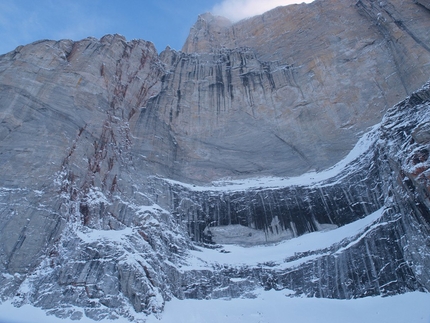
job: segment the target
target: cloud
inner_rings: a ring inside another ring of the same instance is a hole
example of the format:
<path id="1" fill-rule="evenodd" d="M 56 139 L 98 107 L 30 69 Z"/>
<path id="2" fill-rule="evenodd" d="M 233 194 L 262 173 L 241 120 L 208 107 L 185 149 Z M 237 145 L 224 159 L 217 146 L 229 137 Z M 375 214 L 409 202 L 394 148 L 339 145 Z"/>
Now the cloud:
<path id="1" fill-rule="evenodd" d="M 283 6 L 291 4 L 304 2 L 308 3 L 314 0 L 302 0 L 304 1 L 296 0 L 240 0 L 224 0 L 219 4 L 215 5 L 212 10 L 213 14 L 222 16 L 227 18 L 234 22 L 242 19 L 261 14 L 269 10 L 279 6 Z"/>

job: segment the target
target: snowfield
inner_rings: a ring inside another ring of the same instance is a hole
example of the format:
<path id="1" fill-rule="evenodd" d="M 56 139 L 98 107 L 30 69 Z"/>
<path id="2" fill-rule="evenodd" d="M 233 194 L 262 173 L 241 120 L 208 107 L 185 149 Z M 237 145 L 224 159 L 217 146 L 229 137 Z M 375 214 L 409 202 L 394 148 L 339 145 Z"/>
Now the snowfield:
<path id="1" fill-rule="evenodd" d="M 290 298 L 281 291 L 264 291 L 255 299 L 236 299 L 231 301 L 221 300 L 204 300 L 200 301 L 192 300 L 181 301 L 177 300 L 167 303 L 165 312 L 160 321 L 152 316 L 147 323 L 233 323 L 279 323 L 283 322 L 300 323 L 390 323 L 407 323 L 430 322 L 430 294 L 416 292 L 387 298 L 375 297 L 352 300 L 339 300 L 308 298 Z"/>
<path id="2" fill-rule="evenodd" d="M 166 303 L 165 311 L 159 319 L 153 316 L 147 317 L 147 323 L 276 323 L 280 322 L 303 323 L 395 323 L 430 323 L 430 294 L 416 292 L 390 297 L 373 297 L 351 300 L 342 300 L 307 298 L 289 298 L 284 291 L 261 291 L 255 299 L 215 300 L 179 300 L 175 299 Z M 20 308 L 15 308 L 9 301 L 0 305 L 0 323 L 96 323 L 86 317 L 78 321 L 60 319 L 54 316 L 46 316 L 42 310 L 26 305 Z M 103 320 L 99 323 L 131 323 L 126 318 L 116 320 Z"/>

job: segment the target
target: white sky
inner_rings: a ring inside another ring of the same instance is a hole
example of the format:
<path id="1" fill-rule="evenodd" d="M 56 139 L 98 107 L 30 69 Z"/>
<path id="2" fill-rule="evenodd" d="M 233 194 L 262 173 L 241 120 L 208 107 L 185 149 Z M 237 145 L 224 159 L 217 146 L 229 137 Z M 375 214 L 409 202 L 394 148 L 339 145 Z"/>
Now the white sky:
<path id="1" fill-rule="evenodd" d="M 293 0 L 230 0 L 223 0 L 221 3 L 217 4 L 213 7 L 212 12 L 217 15 L 223 16 L 229 19 L 234 22 L 239 20 L 263 13 L 271 9 L 275 8 L 279 6 L 283 6 L 302 2 L 309 3 L 314 0 L 305 0 L 301 1 Z"/>

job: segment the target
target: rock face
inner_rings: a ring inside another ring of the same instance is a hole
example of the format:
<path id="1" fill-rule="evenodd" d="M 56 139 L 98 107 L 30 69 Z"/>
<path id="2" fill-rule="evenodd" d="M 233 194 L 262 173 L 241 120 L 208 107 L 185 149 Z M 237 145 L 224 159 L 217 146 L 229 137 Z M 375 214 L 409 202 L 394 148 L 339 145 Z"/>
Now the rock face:
<path id="1" fill-rule="evenodd" d="M 320 180 L 324 173 L 310 175 L 291 185 L 286 180 L 262 188 L 260 182 L 241 190 L 239 185 L 213 188 L 173 186 L 176 210 L 187 221 L 190 235 L 197 240 L 210 242 L 237 243 L 248 246 L 260 242 L 253 231 L 236 230 L 235 225 L 263 230 L 266 243 L 289 237 L 282 232 L 290 231 L 290 238 L 311 232 L 343 227 L 360 219 L 372 218 L 379 212 L 380 216 L 369 222 L 361 231 L 327 246 L 315 246 L 314 250 L 299 251 L 281 261 L 248 266 L 228 267 L 216 270 L 216 263 L 212 273 L 201 279 L 199 286 L 193 278 L 192 295 L 199 291 L 200 298 L 210 297 L 222 290 L 227 289 L 223 297 L 233 297 L 236 287 L 228 279 L 240 279 L 247 282 L 256 281 L 267 289 L 287 289 L 310 296 L 347 299 L 372 295 L 389 295 L 414 290 L 429 290 L 430 278 L 427 272 L 420 269 L 429 266 L 428 232 L 430 228 L 429 189 L 428 181 L 430 164 L 428 160 L 429 136 L 428 119 L 430 110 L 430 82 L 425 87 L 388 111 L 381 124 L 367 139 L 371 142 L 354 161 L 339 169 L 334 176 Z M 210 234 L 202 228 L 214 229 L 217 233 L 231 227 L 235 235 Z M 222 281 L 221 286 L 207 283 L 209 281 Z M 278 251 L 288 254 L 288 246 Z"/>
<path id="2" fill-rule="evenodd" d="M 337 298 L 397 293 L 430 289 L 428 242 L 430 221 L 428 176 L 430 99 L 429 85 L 414 93 L 430 77 L 430 12 L 425 1 L 341 1 L 330 0 L 277 8 L 265 14 L 233 24 L 224 19 L 206 14 L 199 17 L 181 53 L 168 49 L 159 54 L 150 42 L 138 40 L 128 42 L 120 35 L 108 35 L 100 39 L 40 41 L 0 56 L 0 299 L 13 299 L 17 305 L 31 303 L 61 317 L 114 318 L 120 316 L 138 319 L 140 313 L 160 313 L 169 298 L 247 297 L 258 287 L 293 290 L 293 294 Z M 313 232 L 348 228 L 358 221 L 367 221 L 366 226 L 329 245 L 285 254 L 284 259 L 246 265 L 205 261 L 193 269 L 189 265 L 196 246 L 217 250 L 218 244 L 235 243 L 248 246 L 305 237 Z M 281 178 L 275 186 L 269 177 L 243 184 L 246 178 L 261 176 L 291 176 L 331 167 L 347 155 L 363 133 L 382 120 L 381 125 L 373 129 L 341 165 L 324 172 L 310 172 L 301 177 Z M 212 182 L 228 176 L 230 181 Z M 386 110 L 408 95 L 405 101 Z"/>
<path id="3" fill-rule="evenodd" d="M 429 73 L 429 11 L 411 1 L 315 1 L 310 4 L 292 5 L 275 9 L 262 15 L 227 26 L 225 21 L 206 15 L 200 16 L 183 48 L 184 53 L 228 52 L 232 50 L 248 48 L 253 52 L 240 59 L 231 60 L 230 56 L 217 58 L 219 62 L 218 71 L 211 83 L 218 87 L 218 101 L 223 105 L 211 119 L 220 122 L 214 130 L 202 135 L 205 139 L 223 135 L 227 144 L 230 138 L 237 140 L 245 138 L 238 155 L 245 156 L 246 164 L 239 165 L 241 170 L 249 170 L 250 174 L 273 175 L 286 175 L 299 174 L 311 169 L 321 169 L 332 165 L 344 156 L 357 140 L 357 133 L 380 121 L 384 111 L 427 81 Z M 180 91 L 184 110 L 194 110 L 192 115 L 207 112 L 197 100 L 183 94 L 192 84 L 193 80 L 174 86 L 173 93 Z M 229 160 L 236 151 L 229 145 L 225 147 L 218 144 L 217 155 L 229 164 L 236 164 Z M 259 140 L 251 140 L 255 127 L 261 127 Z M 410 55 L 417 64 L 410 65 L 405 57 Z M 181 68 L 189 66 L 195 62 L 182 62 Z M 235 126 L 231 126 L 223 119 L 234 120 Z M 267 158 L 265 162 L 257 159 L 263 155 Z M 200 144 L 199 150 L 210 150 Z M 213 146 L 213 140 L 209 139 L 208 145 Z M 231 114 L 240 114 L 235 120 Z M 213 168 L 226 168 L 215 164 Z M 235 175 L 224 172 L 224 176 Z"/>

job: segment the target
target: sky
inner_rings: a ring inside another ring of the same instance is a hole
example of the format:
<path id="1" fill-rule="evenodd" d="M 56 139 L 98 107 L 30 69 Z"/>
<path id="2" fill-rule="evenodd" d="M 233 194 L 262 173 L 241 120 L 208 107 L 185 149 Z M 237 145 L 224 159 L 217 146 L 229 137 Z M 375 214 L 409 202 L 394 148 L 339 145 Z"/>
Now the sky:
<path id="1" fill-rule="evenodd" d="M 176 0 L 31 0 L 0 0 L 0 55 L 13 50 L 18 46 L 28 44 L 36 40 L 47 39 L 57 40 L 64 39 L 80 40 L 89 36 L 99 38 L 107 34 L 117 33 L 125 36 L 127 40 L 142 39 L 153 42 L 160 53 L 167 46 L 180 50 L 188 35 L 190 29 L 197 19 L 198 15 L 207 12 L 224 16 L 233 21 L 237 21 L 266 11 L 281 5 L 285 5 L 298 2 L 312 2 L 310 0 Z"/>

